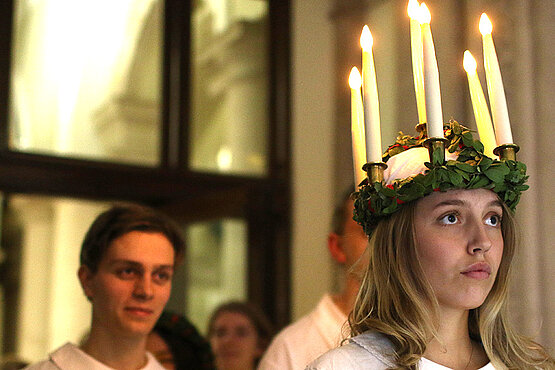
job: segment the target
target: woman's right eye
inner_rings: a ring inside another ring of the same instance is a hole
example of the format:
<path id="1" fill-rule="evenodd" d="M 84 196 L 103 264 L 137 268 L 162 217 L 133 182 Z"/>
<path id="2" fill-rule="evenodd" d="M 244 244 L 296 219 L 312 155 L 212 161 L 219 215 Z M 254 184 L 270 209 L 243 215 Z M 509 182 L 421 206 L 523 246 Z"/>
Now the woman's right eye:
<path id="1" fill-rule="evenodd" d="M 452 213 L 450 213 L 440 218 L 440 222 L 445 225 L 451 225 L 457 223 L 458 219 L 458 217 L 456 214 Z"/>

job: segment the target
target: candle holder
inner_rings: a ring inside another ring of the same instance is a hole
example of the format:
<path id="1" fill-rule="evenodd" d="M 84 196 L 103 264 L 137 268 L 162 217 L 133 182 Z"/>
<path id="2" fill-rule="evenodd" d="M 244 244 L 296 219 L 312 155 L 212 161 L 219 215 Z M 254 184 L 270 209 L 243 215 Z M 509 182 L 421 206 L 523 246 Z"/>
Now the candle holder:
<path id="1" fill-rule="evenodd" d="M 424 141 L 422 145 L 427 148 L 429 152 L 430 162 L 435 165 L 443 165 L 445 162 L 445 149 L 448 142 L 447 138 L 441 137 L 432 137 L 434 138 L 429 138 Z M 434 153 L 438 153 L 435 157 Z"/>
<path id="2" fill-rule="evenodd" d="M 425 138 L 427 135 L 427 127 L 426 123 L 418 123 L 415 128 L 417 132 L 421 133 Z"/>
<path id="3" fill-rule="evenodd" d="M 378 182 L 383 182 L 384 178 L 384 170 L 389 166 L 383 162 L 368 162 L 370 163 L 366 163 L 363 167 L 363 170 L 367 173 L 370 185 L 371 184 Z"/>
<path id="4" fill-rule="evenodd" d="M 497 147 L 493 150 L 493 153 L 499 157 L 501 161 L 505 160 L 509 160 L 516 161 L 516 154 L 519 150 L 521 148 L 517 145 L 515 144 L 504 144 Z"/>

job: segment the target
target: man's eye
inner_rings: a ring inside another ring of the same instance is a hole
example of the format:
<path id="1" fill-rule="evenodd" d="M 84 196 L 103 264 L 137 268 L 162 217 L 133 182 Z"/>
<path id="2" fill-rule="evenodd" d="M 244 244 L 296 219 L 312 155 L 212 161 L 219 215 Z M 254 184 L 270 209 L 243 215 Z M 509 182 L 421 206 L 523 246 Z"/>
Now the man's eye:
<path id="1" fill-rule="evenodd" d="M 133 277 L 136 273 L 136 270 L 132 268 L 125 268 L 117 271 L 117 276 L 124 279 Z"/>
<path id="2" fill-rule="evenodd" d="M 157 272 L 155 275 L 155 279 L 159 282 L 166 282 L 170 280 L 171 280 L 172 276 L 169 272 Z"/>

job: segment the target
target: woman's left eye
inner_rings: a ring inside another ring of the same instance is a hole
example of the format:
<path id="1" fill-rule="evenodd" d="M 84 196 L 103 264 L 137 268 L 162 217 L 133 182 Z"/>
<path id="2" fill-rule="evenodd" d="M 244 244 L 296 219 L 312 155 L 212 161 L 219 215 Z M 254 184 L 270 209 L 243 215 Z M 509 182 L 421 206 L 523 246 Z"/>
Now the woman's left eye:
<path id="1" fill-rule="evenodd" d="M 501 217 L 498 215 L 490 215 L 486 220 L 486 224 L 492 226 L 496 227 L 497 226 L 501 223 Z"/>
<path id="2" fill-rule="evenodd" d="M 450 213 L 452 214 L 448 214 L 442 217 L 440 220 L 441 223 L 447 225 L 455 224 L 458 220 L 458 218 L 456 214 Z"/>

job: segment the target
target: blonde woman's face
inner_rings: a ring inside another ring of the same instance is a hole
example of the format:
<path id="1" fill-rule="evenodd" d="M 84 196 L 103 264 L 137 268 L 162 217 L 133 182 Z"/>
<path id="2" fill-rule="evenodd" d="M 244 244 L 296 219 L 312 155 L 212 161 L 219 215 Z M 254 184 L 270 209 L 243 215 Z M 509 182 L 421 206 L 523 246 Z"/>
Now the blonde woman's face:
<path id="1" fill-rule="evenodd" d="M 417 253 L 425 275 L 432 287 L 441 309 L 467 310 L 478 307 L 483 303 L 493 286 L 503 253 L 503 240 L 501 228 L 502 206 L 496 194 L 486 189 L 477 189 L 473 190 L 455 190 L 434 193 L 418 201 L 415 212 L 416 242 Z"/>

